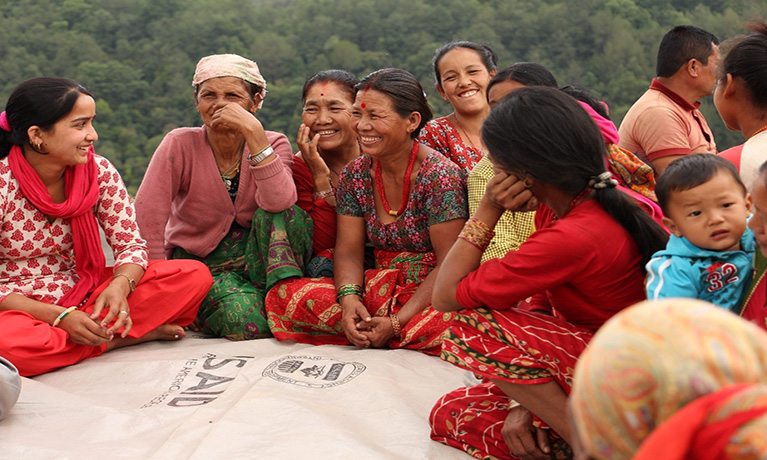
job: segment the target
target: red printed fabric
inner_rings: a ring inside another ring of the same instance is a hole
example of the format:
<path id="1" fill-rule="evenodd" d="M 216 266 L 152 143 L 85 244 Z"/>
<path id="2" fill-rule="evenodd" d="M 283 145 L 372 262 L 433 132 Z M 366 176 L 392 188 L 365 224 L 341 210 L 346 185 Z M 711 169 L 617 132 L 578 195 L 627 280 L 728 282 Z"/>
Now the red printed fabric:
<path id="1" fill-rule="evenodd" d="M 49 224 L 44 214 L 32 205 L 22 193 L 17 180 L 12 174 L 7 158 L 0 160 L 0 243 L 0 302 L 9 294 L 16 293 L 47 303 L 56 304 L 80 279 L 76 272 L 73 235 L 69 219 L 58 218 Z M 115 254 L 115 267 L 128 263 L 147 267 L 146 242 L 141 238 L 135 219 L 135 210 L 118 172 L 108 160 L 96 154 L 95 159 L 98 167 L 99 199 L 94 209 L 97 220 Z"/>
<path id="2" fill-rule="evenodd" d="M 270 330 L 278 340 L 290 340 L 317 345 L 329 344 L 350 345 L 341 328 L 342 310 L 336 299 L 336 290 L 332 278 L 301 278 L 282 281 L 269 291 L 266 298 L 266 307 Z M 412 296 L 420 284 L 436 265 L 436 256 L 432 253 L 390 252 L 376 249 L 376 269 L 366 270 L 363 302 L 372 316 L 386 316 L 400 311 L 402 307 Z M 402 340 L 392 339 L 388 344 L 388 348 L 408 348 L 435 355 L 439 353 L 443 337 L 452 319 L 453 314 L 438 312 L 429 306 L 402 326 Z"/>
<path id="3" fill-rule="evenodd" d="M 518 310 L 491 310 L 483 307 L 458 313 L 444 341 L 441 359 L 491 380 L 502 380 L 518 384 L 539 384 L 555 380 L 566 393 L 570 393 L 575 366 L 578 358 L 592 338 L 592 333 L 572 325 L 559 318 Z M 443 396 L 434 407 L 430 420 L 433 439 L 463 450 L 477 458 L 493 457 L 511 459 L 508 448 L 499 431 L 510 408 L 516 404 L 490 381 L 476 387 L 462 388 Z M 555 443 L 555 458 L 567 458 L 569 447 L 563 442 Z M 551 437 L 561 440 L 556 433 L 551 432 Z M 540 420 L 535 420 L 537 425 L 546 428 Z"/>
<path id="4" fill-rule="evenodd" d="M 475 386 L 459 388 L 445 395 L 436 403 L 429 417 L 432 439 L 465 452 L 477 459 L 516 459 L 509 453 L 509 448 L 503 439 L 501 432 L 504 422 L 511 408 L 517 405 L 499 388 L 490 381 Z M 567 443 L 554 432 L 549 429 L 549 437 L 552 449 L 552 459 L 571 459 L 571 452 Z M 534 425 L 545 428 L 541 421 L 535 420 Z"/>
<path id="5" fill-rule="evenodd" d="M 201 262 L 189 260 L 152 261 L 135 289 L 128 298 L 131 319 L 135 322 L 127 337 L 139 338 L 163 324 L 188 325 L 195 319 L 200 302 L 206 295 L 212 283 L 210 272 Z M 80 345 L 71 341 L 67 332 L 63 329 L 38 320 L 26 312 L 10 310 L 0 312 L 0 355 L 12 362 L 24 376 L 33 376 L 74 364 L 84 359 L 100 355 L 106 350 L 106 344 L 99 346 Z M 94 291 L 80 310 L 88 313 L 92 312 L 97 297 L 112 281 L 112 271 L 107 269 L 103 281 Z M 104 309 L 101 317 L 105 317 L 109 309 Z"/>
<path id="6" fill-rule="evenodd" d="M 459 132 L 446 116 L 429 121 L 420 132 L 419 141 L 437 151 L 452 161 L 457 165 L 462 168 L 467 175 L 479 161 L 483 157 L 483 153 L 475 147 L 464 142 L 461 138 Z"/>

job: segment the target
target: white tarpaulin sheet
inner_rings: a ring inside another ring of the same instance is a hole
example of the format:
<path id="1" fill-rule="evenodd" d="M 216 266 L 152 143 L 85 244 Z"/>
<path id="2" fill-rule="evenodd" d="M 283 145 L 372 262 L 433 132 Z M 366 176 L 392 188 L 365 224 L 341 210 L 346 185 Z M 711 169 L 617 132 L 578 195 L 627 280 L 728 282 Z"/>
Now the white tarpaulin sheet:
<path id="1" fill-rule="evenodd" d="M 470 374 L 438 359 L 410 350 L 361 350 L 351 347 L 302 345 L 267 339 L 237 342 L 192 335 L 178 343 L 157 342 L 121 349 L 48 374 L 24 380 L 20 399 L 5 421 L 0 422 L 0 459 L 99 459 L 103 458 L 160 459 L 470 459 L 468 455 L 429 439 L 428 412 L 439 397 L 450 390 L 476 382 Z"/>

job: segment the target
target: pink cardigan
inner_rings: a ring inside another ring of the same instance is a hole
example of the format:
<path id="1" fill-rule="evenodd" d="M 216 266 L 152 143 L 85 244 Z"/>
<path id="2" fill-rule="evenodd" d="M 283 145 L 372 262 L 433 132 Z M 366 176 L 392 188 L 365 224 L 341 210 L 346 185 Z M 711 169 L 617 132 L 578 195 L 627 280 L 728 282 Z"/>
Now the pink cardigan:
<path id="1" fill-rule="evenodd" d="M 141 234 L 147 242 L 150 260 L 166 258 L 175 247 L 180 247 L 197 256 L 204 257 L 217 247 L 235 220 L 242 226 L 249 228 L 255 212 L 259 207 L 271 212 L 281 212 L 296 203 L 297 196 L 291 170 L 293 161 L 291 146 L 285 135 L 267 130 L 266 135 L 279 158 L 262 166 L 251 166 L 246 160 L 249 150 L 246 143 L 242 159 L 239 188 L 235 202 L 232 202 L 225 188 L 208 141 L 206 127 L 177 128 L 167 134 L 153 155 L 136 197 L 135 205 Z"/>

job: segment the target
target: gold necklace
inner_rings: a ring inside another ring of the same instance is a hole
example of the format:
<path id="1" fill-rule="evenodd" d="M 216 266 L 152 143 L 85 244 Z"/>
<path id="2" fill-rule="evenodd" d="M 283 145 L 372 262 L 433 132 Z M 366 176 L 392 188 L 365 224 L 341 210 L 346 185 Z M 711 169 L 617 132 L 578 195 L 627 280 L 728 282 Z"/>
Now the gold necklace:
<path id="1" fill-rule="evenodd" d="M 461 137 L 466 139 L 472 148 L 476 150 L 481 153 L 484 153 L 484 149 L 480 148 L 477 148 L 473 142 L 470 137 L 462 126 L 455 114 L 453 114 L 453 118 L 455 122 L 456 128 L 458 128 L 459 133 Z"/>
<path id="2" fill-rule="evenodd" d="M 244 150 L 245 141 L 243 140 L 239 150 L 239 154 L 235 162 L 226 170 L 222 172 L 219 166 L 219 173 L 227 191 L 230 192 L 232 188 L 232 180 L 240 171 L 241 164 L 242 160 L 242 154 Z M 211 145 L 211 151 L 213 152 L 214 158 L 218 168 L 218 156 L 216 152 Z"/>

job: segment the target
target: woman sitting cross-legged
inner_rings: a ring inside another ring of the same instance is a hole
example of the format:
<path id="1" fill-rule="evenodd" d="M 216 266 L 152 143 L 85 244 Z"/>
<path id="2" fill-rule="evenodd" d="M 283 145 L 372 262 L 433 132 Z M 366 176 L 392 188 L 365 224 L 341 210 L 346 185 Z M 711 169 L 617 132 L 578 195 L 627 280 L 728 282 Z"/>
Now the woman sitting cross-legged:
<path id="1" fill-rule="evenodd" d="M 596 124 L 577 101 L 555 88 L 529 87 L 516 90 L 493 108 L 481 132 L 493 162 L 501 172 L 489 181 L 486 195 L 450 250 L 435 283 L 433 298 L 434 309 L 457 312 L 442 350 L 441 358 L 486 378 L 483 384 L 450 392 L 438 402 L 431 413 L 432 438 L 475 455 L 503 458 L 561 458 L 567 456 L 571 439 L 565 409 L 575 364 L 594 332 L 616 312 L 644 299 L 644 265 L 655 251 L 665 246 L 668 234 L 627 195 L 616 188 L 617 182 L 606 169 L 605 143 Z M 521 209 L 533 197 L 553 211 L 548 222 L 543 222 L 517 251 L 479 265 L 482 253 L 493 234 L 492 229 L 503 211 Z M 527 312 L 515 307 L 528 298 Z"/>
<path id="2" fill-rule="evenodd" d="M 305 212 L 296 205 L 296 190 L 291 171 L 293 157 L 289 142 L 283 134 L 265 130 L 256 115 L 263 102 L 266 84 L 255 62 L 233 54 L 205 56 L 198 62 L 193 79 L 195 105 L 205 126 L 176 129 L 167 134 L 153 156 L 136 197 L 137 217 L 142 235 L 147 239 L 150 259 L 195 259 L 207 264 L 216 281 L 201 305 L 196 326 L 208 334 L 233 340 L 244 340 L 270 336 L 263 301 L 267 289 L 278 281 L 290 277 L 300 277 L 311 249 L 312 224 Z"/>
<path id="3" fill-rule="evenodd" d="M 200 302 L 212 283 L 211 274 L 204 265 L 195 261 L 168 261 L 148 262 L 146 243 L 140 236 L 132 203 L 118 172 L 110 162 L 94 153 L 92 145 L 98 138 L 92 123 L 96 105 L 89 92 L 75 81 L 59 78 L 37 78 L 22 83 L 11 94 L 6 109 L 0 116 L 0 295 L 0 355 L 17 367 L 23 376 L 32 376 L 67 366 L 116 348 L 150 340 L 174 340 L 184 337 L 183 328 L 194 320 Z M 115 270 L 106 269 L 99 232 L 100 225 L 115 255 Z"/>
<path id="4" fill-rule="evenodd" d="M 413 75 L 401 69 L 383 69 L 369 75 L 357 85 L 352 118 L 364 154 L 346 166 L 340 177 L 336 197 L 338 232 L 335 255 L 335 278 L 285 280 L 267 293 L 266 306 L 271 329 L 276 338 L 315 344 L 353 344 L 360 347 L 410 348 L 437 354 L 451 315 L 434 311 L 430 305 L 433 282 L 448 248 L 452 245 L 467 216 L 465 186 L 460 168 L 436 152 L 415 140 L 419 132 L 432 115 L 419 82 Z M 364 271 L 364 257 L 366 240 L 375 247 L 376 268 Z"/>

